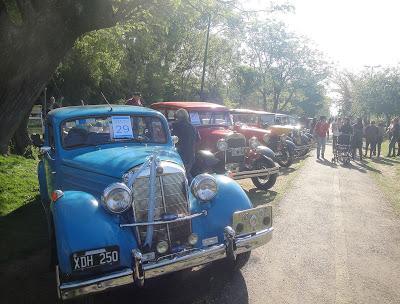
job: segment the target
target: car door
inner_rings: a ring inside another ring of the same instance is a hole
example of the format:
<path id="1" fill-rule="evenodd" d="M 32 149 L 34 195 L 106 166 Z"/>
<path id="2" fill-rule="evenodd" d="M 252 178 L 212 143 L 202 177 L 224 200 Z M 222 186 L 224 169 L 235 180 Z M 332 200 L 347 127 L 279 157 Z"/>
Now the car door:
<path id="1" fill-rule="evenodd" d="M 45 145 L 51 148 L 47 153 L 44 153 L 43 158 L 45 172 L 46 180 L 46 184 L 48 195 L 51 199 L 51 194 L 54 190 L 56 178 L 56 151 L 55 140 L 54 135 L 55 137 L 54 126 L 50 120 L 47 124 L 47 133 L 45 137 Z"/>

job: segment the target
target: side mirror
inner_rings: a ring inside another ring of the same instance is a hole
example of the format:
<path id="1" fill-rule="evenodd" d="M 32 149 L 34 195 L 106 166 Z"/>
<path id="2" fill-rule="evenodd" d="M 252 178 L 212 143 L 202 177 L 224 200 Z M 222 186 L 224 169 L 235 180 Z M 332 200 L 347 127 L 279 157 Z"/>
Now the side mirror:
<path id="1" fill-rule="evenodd" d="M 172 137 L 172 141 L 175 145 L 176 144 L 180 141 L 179 140 L 178 136 L 173 135 Z"/>
<path id="2" fill-rule="evenodd" d="M 32 144 L 36 147 L 40 148 L 41 147 L 42 147 L 44 142 L 43 141 L 41 138 L 40 134 L 32 134 L 31 137 Z"/>
<path id="3" fill-rule="evenodd" d="M 51 151 L 51 147 L 47 146 L 43 146 L 39 148 L 41 149 L 39 150 L 41 155 L 43 155 L 49 153 Z"/>

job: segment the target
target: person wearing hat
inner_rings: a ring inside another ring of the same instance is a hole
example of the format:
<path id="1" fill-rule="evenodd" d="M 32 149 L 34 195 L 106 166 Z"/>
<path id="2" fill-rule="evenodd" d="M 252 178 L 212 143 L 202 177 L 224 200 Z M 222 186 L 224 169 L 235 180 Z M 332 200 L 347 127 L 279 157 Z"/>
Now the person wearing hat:
<path id="1" fill-rule="evenodd" d="M 143 106 L 142 102 L 141 93 L 139 92 L 134 92 L 131 98 L 126 101 L 127 106 L 128 105 L 137 106 Z"/>
<path id="2" fill-rule="evenodd" d="M 175 114 L 176 120 L 172 125 L 172 134 L 178 137 L 179 140 L 176 146 L 179 154 L 181 157 L 184 164 L 188 179 L 190 184 L 192 177 L 190 172 L 195 161 L 195 152 L 196 144 L 200 138 L 199 134 L 197 130 L 190 122 L 189 116 L 188 112 L 184 109 L 178 109 Z"/>

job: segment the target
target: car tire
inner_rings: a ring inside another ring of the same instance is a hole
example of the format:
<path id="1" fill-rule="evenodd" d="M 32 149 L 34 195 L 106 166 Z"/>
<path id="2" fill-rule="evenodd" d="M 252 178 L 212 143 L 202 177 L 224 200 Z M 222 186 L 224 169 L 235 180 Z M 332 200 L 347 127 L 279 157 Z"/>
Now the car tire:
<path id="1" fill-rule="evenodd" d="M 253 177 L 251 178 L 254 185 L 259 189 L 263 190 L 267 190 L 271 188 L 276 182 L 277 177 L 279 173 L 275 173 L 275 174 L 270 175 L 268 179 L 263 179 L 259 177 Z M 258 160 L 255 167 L 258 169 L 263 169 L 272 168 L 276 167 L 275 163 L 270 159 L 268 158 L 263 158 L 259 160 Z"/>
<path id="2" fill-rule="evenodd" d="M 276 160 L 278 164 L 282 167 L 290 167 L 292 164 L 294 160 L 294 154 L 291 150 L 291 149 L 286 148 L 284 152 L 285 156 L 285 160 L 281 159 L 282 158 L 277 158 Z"/>

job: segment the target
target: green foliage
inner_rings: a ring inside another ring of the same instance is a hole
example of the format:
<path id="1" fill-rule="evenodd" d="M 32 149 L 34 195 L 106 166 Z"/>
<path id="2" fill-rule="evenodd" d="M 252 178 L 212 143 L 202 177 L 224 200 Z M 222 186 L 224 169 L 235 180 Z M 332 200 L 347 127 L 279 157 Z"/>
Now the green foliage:
<path id="1" fill-rule="evenodd" d="M 3 2 L 6 8 L 7 14 L 10 19 L 14 24 L 18 25 L 22 25 L 23 21 L 21 13 L 19 7 L 18 9 L 17 1 L 15 0 L 3 0 Z"/>
<path id="2" fill-rule="evenodd" d="M 200 88 L 208 19 L 211 24 L 203 98 L 213 102 L 234 104 L 239 107 L 258 108 L 313 114 L 317 108 L 323 106 L 325 93 L 324 80 L 327 76 L 328 67 L 322 59 L 320 54 L 310 47 L 308 41 L 289 32 L 284 24 L 270 20 L 259 22 L 256 16 L 239 9 L 237 1 L 198 0 L 184 1 L 171 0 L 161 2 L 153 1 L 140 9 L 131 10 L 129 21 L 119 24 L 113 28 L 90 33 L 77 41 L 74 48 L 60 66 L 54 78 L 61 95 L 65 97 L 65 104 L 80 104 L 81 99 L 88 103 L 104 103 L 99 92 L 103 92 L 111 102 L 127 99 L 135 91 L 141 91 L 147 103 L 165 100 L 200 100 Z M 129 10 L 126 1 L 115 1 L 116 10 L 127 14 Z M 271 6 L 270 11 L 290 11 L 290 6 Z"/>
<path id="3" fill-rule="evenodd" d="M 339 96 L 338 102 L 341 108 L 342 112 L 352 116 L 368 117 L 372 116 L 385 117 L 388 121 L 392 116 L 400 114 L 400 67 L 392 67 L 382 69 L 377 71 L 367 70 L 362 71 L 358 74 L 354 74 L 346 72 L 342 72 L 336 76 L 337 92 Z"/>
<path id="4" fill-rule="evenodd" d="M 38 192 L 38 185 L 36 169 L 37 161 L 19 156 L 12 155 L 10 156 L 0 156 L 0 216 L 3 216 L 34 200 Z"/>

